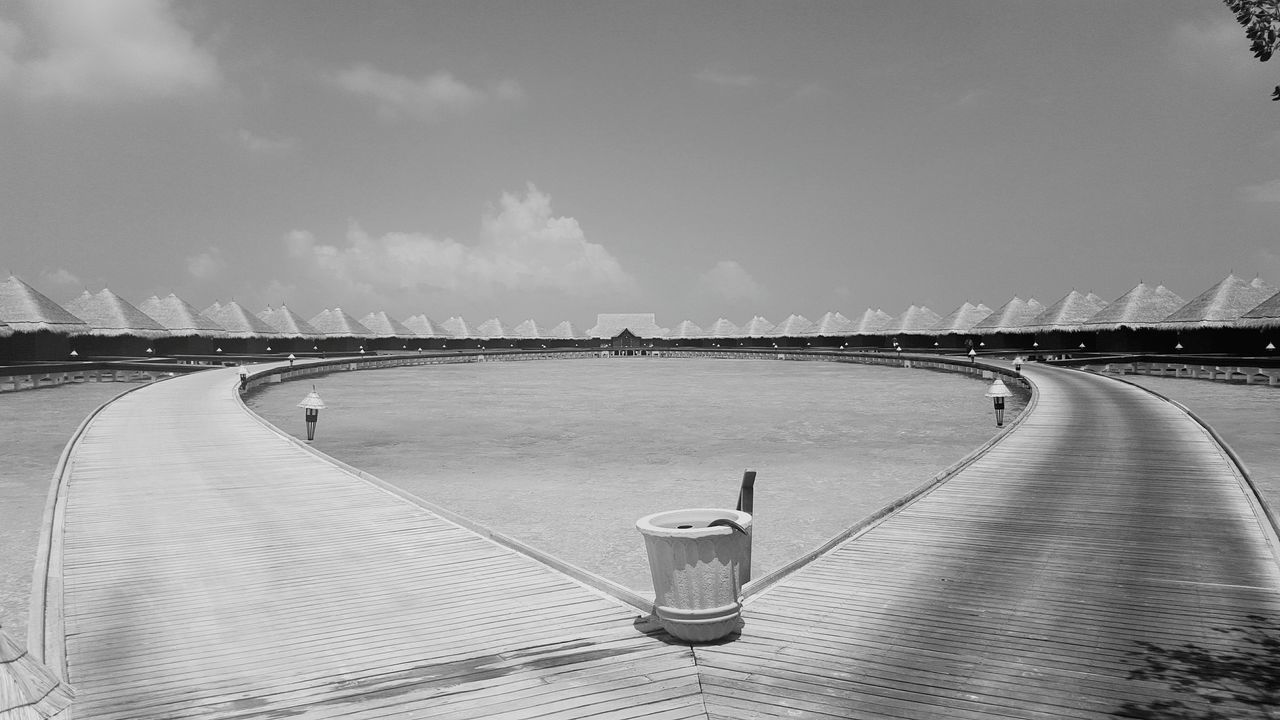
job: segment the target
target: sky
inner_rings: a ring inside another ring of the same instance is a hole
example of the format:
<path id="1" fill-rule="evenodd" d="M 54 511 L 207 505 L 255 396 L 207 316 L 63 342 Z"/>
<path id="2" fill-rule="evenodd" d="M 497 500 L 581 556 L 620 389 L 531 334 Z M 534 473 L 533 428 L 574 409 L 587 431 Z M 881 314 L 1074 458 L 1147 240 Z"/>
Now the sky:
<path id="1" fill-rule="evenodd" d="M 1280 103 L 1270 102 L 1280 63 L 1259 63 L 1227 7 L 1213 0 L 990 2 L 589 1 L 327 2 L 316 0 L 0 0 L 0 266 L 58 302 L 106 287 L 133 302 L 173 292 L 200 308 L 233 300 L 254 311 L 284 303 L 307 319 L 326 308 L 430 317 L 593 326 L 597 312 L 654 312 L 661 326 L 801 314 L 813 320 L 832 310 L 856 319 L 869 307 L 896 315 L 914 303 L 944 314 L 966 301 L 997 307 L 1016 294 L 1049 304 L 1076 288 L 1114 300 L 1139 282 L 1162 283 L 1188 300 L 1231 272 L 1280 284 Z"/>

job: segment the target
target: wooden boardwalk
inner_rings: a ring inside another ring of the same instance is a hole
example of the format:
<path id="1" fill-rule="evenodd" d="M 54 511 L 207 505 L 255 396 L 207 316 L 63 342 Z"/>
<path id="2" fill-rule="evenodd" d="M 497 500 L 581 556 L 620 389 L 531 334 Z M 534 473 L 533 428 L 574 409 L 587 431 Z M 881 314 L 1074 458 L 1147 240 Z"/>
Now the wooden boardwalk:
<path id="1" fill-rule="evenodd" d="M 336 468 L 256 423 L 234 400 L 234 369 L 173 379 L 128 395 L 107 408 L 84 433 L 73 458 L 65 516 L 62 562 L 68 676 L 78 693 L 74 717 L 93 720 L 157 718 L 402 718 L 597 717 L 705 718 L 691 650 L 651 638 L 634 625 L 640 613 Z"/>
<path id="2" fill-rule="evenodd" d="M 748 604 L 744 634 L 735 642 L 696 651 L 707 705 L 712 718 L 797 717 L 864 718 L 1268 718 L 1280 712 L 1280 665 L 1270 653 L 1280 646 L 1280 575 L 1275 537 L 1229 462 L 1204 430 L 1171 405 L 1134 387 L 1077 372 L 1032 366 L 1027 372 L 1041 392 L 1037 408 L 1014 433 L 947 483 L 879 526 L 803 569 Z"/>
<path id="3" fill-rule="evenodd" d="M 1205 717 L 1211 695 L 1223 696 L 1221 718 L 1265 717 L 1276 708 L 1277 664 L 1263 657 L 1266 641 L 1280 643 L 1280 569 L 1275 538 L 1228 460 L 1202 429 L 1177 409 L 1135 388 L 1081 373 L 1037 367 L 1028 371 L 1042 392 L 1038 406 L 1019 428 L 940 488 L 758 595 L 747 605 L 743 634 L 730 642 L 690 649 L 653 630 L 639 612 L 330 465 L 257 423 L 234 401 L 234 370 L 209 372 L 159 383 L 114 402 L 88 427 L 71 458 L 60 548 L 51 573 L 63 579 L 62 603 L 50 602 L 50 616 L 65 612 L 67 672 L 78 693 L 75 718 L 753 718 L 1000 718 Z"/>

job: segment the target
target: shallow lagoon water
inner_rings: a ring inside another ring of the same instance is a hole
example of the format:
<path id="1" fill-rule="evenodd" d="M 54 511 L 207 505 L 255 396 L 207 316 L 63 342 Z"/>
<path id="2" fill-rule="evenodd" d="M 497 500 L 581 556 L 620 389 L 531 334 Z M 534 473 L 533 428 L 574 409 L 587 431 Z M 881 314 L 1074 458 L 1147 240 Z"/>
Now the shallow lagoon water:
<path id="1" fill-rule="evenodd" d="M 263 417 L 298 437 L 306 435 L 298 402 L 314 384 L 329 407 L 321 413 L 315 447 L 421 497 L 642 593 L 652 589 L 636 519 L 649 513 L 685 507 L 733 507 L 743 470 L 757 470 L 752 574 L 759 577 L 811 549 L 963 458 L 997 432 L 983 382 L 957 374 L 853 364 L 643 357 L 478 363 L 347 372 L 270 386 L 253 394 L 248 404 Z M 1010 419 L 1023 405 L 1011 402 Z"/>

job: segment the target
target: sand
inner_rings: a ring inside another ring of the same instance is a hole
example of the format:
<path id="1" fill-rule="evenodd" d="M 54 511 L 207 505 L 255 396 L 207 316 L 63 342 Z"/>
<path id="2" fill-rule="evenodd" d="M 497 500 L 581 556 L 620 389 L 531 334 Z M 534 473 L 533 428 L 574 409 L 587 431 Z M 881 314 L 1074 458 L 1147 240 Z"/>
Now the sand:
<path id="1" fill-rule="evenodd" d="M 753 571 L 757 577 L 806 552 L 965 456 L 997 432 L 983 381 L 948 373 L 848 364 L 746 360 L 615 358 L 401 368 L 342 373 L 269 387 L 252 395 L 250 407 L 286 431 L 303 437 L 302 411 L 294 406 L 314 384 L 329 407 L 321 413 L 315 447 L 417 495 L 635 590 L 652 591 L 643 544 L 633 522 L 644 514 L 683 507 L 733 507 L 743 469 L 757 470 Z M 1009 420 L 1022 408 L 1021 400 L 1011 403 Z"/>
<path id="2" fill-rule="evenodd" d="M 110 382 L 106 383 L 77 383 L 0 394 L 0 456 L 5 460 L 0 466 L 0 564 L 0 623 L 13 640 L 25 644 L 33 563 L 52 474 L 61 453 L 71 435 L 87 415 L 98 406 L 132 387 L 135 383 Z"/>

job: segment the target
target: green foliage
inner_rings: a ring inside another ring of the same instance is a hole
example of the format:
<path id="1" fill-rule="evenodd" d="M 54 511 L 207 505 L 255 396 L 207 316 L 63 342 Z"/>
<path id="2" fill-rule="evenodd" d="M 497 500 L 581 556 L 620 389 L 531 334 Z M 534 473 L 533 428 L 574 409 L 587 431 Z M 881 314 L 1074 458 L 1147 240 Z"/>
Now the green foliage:
<path id="1" fill-rule="evenodd" d="M 1251 50 L 1261 63 L 1268 61 L 1280 45 L 1280 0 L 1223 0 L 1229 9 L 1235 14 L 1237 20 L 1245 29 L 1246 36 L 1251 42 Z M 1272 101 L 1280 101 L 1280 85 L 1273 92 Z"/>

